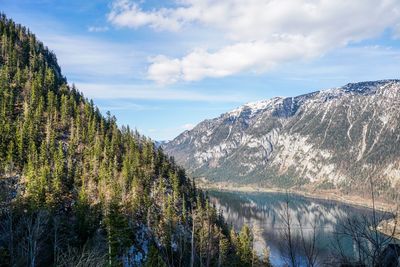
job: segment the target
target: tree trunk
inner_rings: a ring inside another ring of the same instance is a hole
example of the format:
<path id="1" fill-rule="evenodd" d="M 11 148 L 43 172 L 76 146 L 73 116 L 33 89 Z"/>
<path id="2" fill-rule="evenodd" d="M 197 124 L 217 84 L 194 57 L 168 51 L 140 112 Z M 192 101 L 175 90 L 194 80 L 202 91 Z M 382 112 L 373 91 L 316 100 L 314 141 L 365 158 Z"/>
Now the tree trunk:
<path id="1" fill-rule="evenodd" d="M 191 258 L 190 267 L 193 267 L 194 265 L 194 243 L 195 227 L 195 215 L 193 209 L 192 210 L 192 230 L 191 247 Z"/>

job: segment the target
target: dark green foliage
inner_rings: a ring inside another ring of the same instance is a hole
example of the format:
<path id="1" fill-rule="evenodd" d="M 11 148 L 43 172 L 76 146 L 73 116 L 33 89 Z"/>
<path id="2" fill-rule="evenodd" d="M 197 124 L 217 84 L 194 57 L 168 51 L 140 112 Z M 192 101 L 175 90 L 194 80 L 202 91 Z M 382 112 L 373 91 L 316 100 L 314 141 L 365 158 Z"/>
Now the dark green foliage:
<path id="1" fill-rule="evenodd" d="M 252 249 L 253 242 L 253 238 L 250 229 L 247 225 L 244 225 L 240 232 L 238 242 L 238 247 L 240 259 L 241 260 L 243 265 L 241 266 L 251 266 L 253 253 L 253 247 Z"/>
<path id="2" fill-rule="evenodd" d="M 156 247 L 155 246 L 151 246 L 149 252 L 149 254 L 144 264 L 145 267 L 167 267 L 167 266 L 163 260 Z"/>
<path id="3" fill-rule="evenodd" d="M 96 266 L 101 265 L 120 266 L 132 251 L 143 256 L 138 262 L 147 266 L 187 266 L 191 259 L 191 229 L 195 222 L 195 266 L 203 262 L 217 267 L 219 258 L 224 262 L 236 249 L 228 234 L 228 230 L 222 219 L 204 196 L 187 177 L 184 171 L 165 155 L 161 149 L 156 149 L 153 142 L 126 127 L 118 128 L 115 117 L 108 113 L 104 118 L 93 103 L 85 98 L 73 85 L 69 86 L 62 75 L 55 56 L 25 28 L 0 15 L 0 182 L 1 210 L 0 217 L 0 253 L 2 266 L 13 265 L 44 266 L 72 264 L 83 266 Z M 149 253 L 144 249 L 150 244 Z"/>

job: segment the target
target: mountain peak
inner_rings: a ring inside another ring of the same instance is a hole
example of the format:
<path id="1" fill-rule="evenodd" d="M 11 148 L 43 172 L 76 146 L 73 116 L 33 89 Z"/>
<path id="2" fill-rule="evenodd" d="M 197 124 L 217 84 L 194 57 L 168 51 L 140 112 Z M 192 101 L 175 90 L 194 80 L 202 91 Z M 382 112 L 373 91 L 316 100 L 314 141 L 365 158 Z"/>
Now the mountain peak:
<path id="1" fill-rule="evenodd" d="M 369 81 L 353 83 L 349 83 L 342 87 L 342 90 L 346 92 L 353 92 L 357 93 L 366 94 L 374 92 L 378 89 L 389 84 L 399 84 L 400 80 L 396 79 L 386 79 L 388 80 Z"/>
<path id="2" fill-rule="evenodd" d="M 281 97 L 275 97 L 273 98 L 259 101 L 249 102 L 227 113 L 226 114 L 230 116 L 236 117 L 240 115 L 243 112 L 249 113 L 250 116 L 253 116 L 259 112 L 264 110 L 272 105 L 274 105 L 280 102 L 285 98 Z"/>
<path id="3" fill-rule="evenodd" d="M 279 97 L 245 104 L 234 110 L 200 124 L 191 131 L 181 135 L 165 145 L 165 151 L 176 158 L 178 163 L 189 169 L 192 175 L 206 177 L 211 180 L 230 181 L 247 183 L 262 182 L 271 186 L 312 184 L 317 187 L 321 184 L 342 188 L 350 183 L 361 188 L 365 185 L 364 180 L 373 170 L 389 192 L 400 185 L 400 146 L 398 139 L 400 132 L 400 80 L 387 80 L 350 83 L 342 87 L 318 91 L 294 97 Z"/>

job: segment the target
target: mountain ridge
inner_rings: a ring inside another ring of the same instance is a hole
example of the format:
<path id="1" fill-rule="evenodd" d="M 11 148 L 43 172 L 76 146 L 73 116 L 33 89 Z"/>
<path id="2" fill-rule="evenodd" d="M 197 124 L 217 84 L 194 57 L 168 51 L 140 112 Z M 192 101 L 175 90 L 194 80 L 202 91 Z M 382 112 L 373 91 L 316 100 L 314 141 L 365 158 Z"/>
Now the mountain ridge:
<path id="1" fill-rule="evenodd" d="M 368 187 L 368 177 L 373 173 L 380 183 L 379 191 L 394 193 L 400 185 L 399 156 L 397 151 L 399 134 L 399 116 L 396 111 L 400 109 L 400 80 L 396 79 L 350 83 L 340 87 L 317 91 L 293 97 L 278 97 L 245 104 L 216 118 L 205 120 L 189 131 L 184 132 L 164 146 L 165 151 L 190 171 L 193 176 L 201 176 L 216 181 L 231 181 L 245 183 L 257 183 L 276 186 L 301 186 L 305 184 L 315 184 L 315 188 L 322 187 L 337 188 L 349 191 L 356 186 L 360 189 Z"/>

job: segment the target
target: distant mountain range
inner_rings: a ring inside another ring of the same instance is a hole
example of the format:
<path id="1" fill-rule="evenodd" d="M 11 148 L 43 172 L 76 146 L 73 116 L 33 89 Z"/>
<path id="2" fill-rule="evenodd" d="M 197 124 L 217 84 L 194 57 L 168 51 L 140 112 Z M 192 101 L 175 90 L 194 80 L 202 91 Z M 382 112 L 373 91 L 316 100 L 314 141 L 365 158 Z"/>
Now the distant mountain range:
<path id="1" fill-rule="evenodd" d="M 328 89 L 294 97 L 278 97 L 258 102 L 246 104 L 232 111 L 223 114 L 216 118 L 203 121 L 190 131 L 185 131 L 173 140 L 163 145 L 165 151 L 191 172 L 194 177 L 204 177 L 211 181 L 227 181 L 245 184 L 259 184 L 267 186 L 289 187 L 306 185 L 314 188 L 352 190 L 361 191 L 370 187 L 370 176 L 379 192 L 389 193 L 389 197 L 400 190 L 400 80 L 383 80 L 369 82 L 351 83 L 339 88 Z"/>

